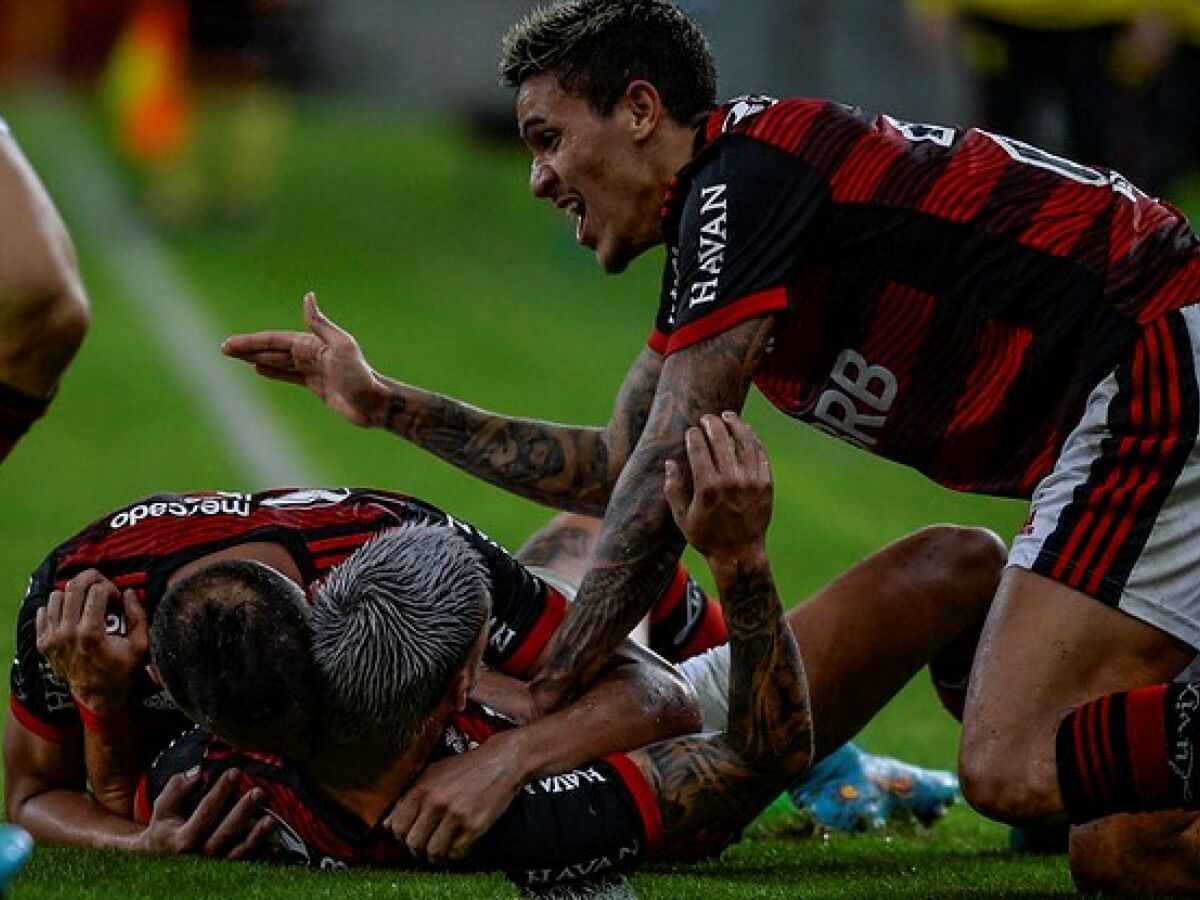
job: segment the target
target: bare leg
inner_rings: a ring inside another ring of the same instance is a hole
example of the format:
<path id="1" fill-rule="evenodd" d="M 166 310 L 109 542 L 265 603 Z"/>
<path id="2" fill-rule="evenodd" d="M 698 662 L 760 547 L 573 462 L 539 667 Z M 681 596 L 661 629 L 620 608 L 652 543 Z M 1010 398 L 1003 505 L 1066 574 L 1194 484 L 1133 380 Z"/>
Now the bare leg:
<path id="1" fill-rule="evenodd" d="M 1100 696 L 1169 681 L 1191 661 L 1196 651 L 1155 628 L 1054 581 L 1021 569 L 1007 569 L 986 625 L 971 675 L 960 764 L 965 797 L 984 815 L 1014 824 L 1048 824 L 1066 821 L 1057 775 L 1055 741 L 1059 723 L 1069 711 Z"/>
<path id="2" fill-rule="evenodd" d="M 867 558 L 791 611 L 787 617 L 806 661 L 819 758 L 852 738 L 889 699 L 938 653 L 977 634 L 997 586 L 1006 554 L 1004 544 L 992 533 L 982 529 L 933 526 L 901 539 Z M 523 564 L 548 568 L 570 580 L 579 580 L 588 569 L 598 533 L 599 520 L 573 514 L 560 514 L 524 544 L 516 556 Z"/>
<path id="3" fill-rule="evenodd" d="M 0 134 L 0 229 L 5 237 L 0 252 L 0 452 L 2 460 L 54 392 L 61 375 L 78 348 L 88 325 L 88 309 L 70 239 L 44 188 L 12 139 Z"/>
<path id="4" fill-rule="evenodd" d="M 790 613 L 788 621 L 799 643 L 808 675 L 818 759 L 853 737 L 890 698 L 937 654 L 961 636 L 975 631 L 986 615 L 1007 553 L 1001 540 L 984 529 L 932 526 L 899 540 L 861 562 Z"/>
<path id="5" fill-rule="evenodd" d="M 1155 628 L 1051 580 L 1015 567 L 1007 571 L 985 628 L 972 673 L 960 766 L 964 795 L 983 815 L 1018 824 L 1066 822 L 1056 763 L 1056 735 L 1060 721 L 1077 706 L 1103 696 L 1170 681 L 1193 659 L 1196 651 Z M 1200 829 L 1194 812 L 1174 811 L 1135 815 L 1114 815 L 1071 829 L 1070 858 L 1072 873 L 1081 889 L 1135 893 L 1160 892 L 1194 892 L 1200 889 Z"/>

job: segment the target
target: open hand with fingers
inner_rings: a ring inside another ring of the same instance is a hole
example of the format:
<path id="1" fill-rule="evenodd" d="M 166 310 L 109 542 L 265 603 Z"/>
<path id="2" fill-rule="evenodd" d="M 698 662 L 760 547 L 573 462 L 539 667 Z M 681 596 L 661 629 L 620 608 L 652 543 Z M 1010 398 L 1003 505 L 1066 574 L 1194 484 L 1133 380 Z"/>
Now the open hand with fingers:
<path id="1" fill-rule="evenodd" d="M 435 864 L 464 858 L 472 846 L 508 809 L 526 779 L 518 734 L 505 731 L 463 755 L 437 761 L 426 768 L 400 799 L 383 823 L 415 857 Z"/>
<path id="2" fill-rule="evenodd" d="M 121 591 L 98 571 L 89 569 L 72 578 L 63 589 L 52 592 L 45 606 L 36 611 L 36 645 L 79 702 L 95 712 L 111 713 L 123 710 L 132 681 L 148 660 L 148 625 L 146 613 L 131 590 Z M 109 617 L 110 606 L 119 608 L 122 615 Z"/>
<path id="3" fill-rule="evenodd" d="M 260 788 L 250 789 L 233 803 L 240 775 L 238 771 L 230 769 L 216 781 L 189 813 L 189 799 L 202 782 L 198 770 L 173 775 L 155 801 L 149 823 L 134 843 L 133 849 L 149 852 L 203 855 L 216 858 L 249 859 L 264 843 L 275 827 L 275 819 L 260 809 L 264 794 Z"/>
<path id="4" fill-rule="evenodd" d="M 354 337 L 331 321 L 320 311 L 314 294 L 310 292 L 304 296 L 304 312 L 309 331 L 266 331 L 228 337 L 220 347 L 225 355 L 250 363 L 261 376 L 306 387 L 335 412 L 352 423 L 366 428 L 382 424 L 390 394 L 365 359 Z"/>
<path id="5" fill-rule="evenodd" d="M 725 412 L 721 416 L 705 415 L 698 426 L 690 428 L 686 435 L 688 470 L 675 461 L 667 461 L 664 491 L 676 524 L 690 544 L 703 554 L 714 569 L 764 559 L 767 527 L 771 517 L 773 497 L 772 480 L 766 453 L 752 429 L 733 412 Z"/>

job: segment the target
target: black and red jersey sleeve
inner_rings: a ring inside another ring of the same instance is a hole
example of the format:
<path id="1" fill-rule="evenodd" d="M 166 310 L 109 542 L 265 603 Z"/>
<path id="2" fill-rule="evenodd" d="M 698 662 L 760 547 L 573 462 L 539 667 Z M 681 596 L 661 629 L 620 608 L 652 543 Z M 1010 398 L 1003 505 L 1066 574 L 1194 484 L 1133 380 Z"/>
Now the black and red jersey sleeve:
<path id="1" fill-rule="evenodd" d="M 676 574 L 661 597 L 652 608 L 650 614 L 650 648 L 670 662 L 678 663 L 727 642 L 727 631 L 722 608 L 716 600 L 708 596 L 681 562 L 677 567 Z"/>
<path id="2" fill-rule="evenodd" d="M 617 754 L 568 773 L 541 778 L 526 785 L 502 818 L 474 846 L 465 864 L 472 868 L 504 870 L 514 882 L 524 888 L 542 889 L 629 868 L 658 854 L 662 841 L 662 827 L 655 796 L 638 767 L 624 755 Z"/>
<path id="3" fill-rule="evenodd" d="M 492 608 L 489 623 L 489 637 L 483 660 L 489 666 L 510 675 L 521 677 L 531 675 L 531 667 L 557 630 L 565 615 L 567 601 L 560 592 L 525 569 L 512 555 L 473 526 L 455 521 L 485 560 L 492 587 Z"/>
<path id="4" fill-rule="evenodd" d="M 676 221 L 669 223 L 670 244 L 656 329 L 650 347 L 668 355 L 724 331 L 749 318 L 787 309 L 789 281 L 813 243 L 814 225 L 827 205 L 828 185 L 816 170 L 787 151 L 737 133 L 723 136 L 704 149 L 682 173 L 674 190 L 687 191 Z"/>
<path id="5" fill-rule="evenodd" d="M 44 607 L 54 587 L 53 579 L 57 561 L 57 552 L 48 557 L 32 576 L 18 614 L 16 638 L 16 650 L 10 673 L 10 709 L 16 719 L 30 731 L 47 740 L 61 742 L 67 730 L 78 726 L 79 717 L 68 687 L 55 673 L 36 645 L 36 614 L 38 609 Z"/>

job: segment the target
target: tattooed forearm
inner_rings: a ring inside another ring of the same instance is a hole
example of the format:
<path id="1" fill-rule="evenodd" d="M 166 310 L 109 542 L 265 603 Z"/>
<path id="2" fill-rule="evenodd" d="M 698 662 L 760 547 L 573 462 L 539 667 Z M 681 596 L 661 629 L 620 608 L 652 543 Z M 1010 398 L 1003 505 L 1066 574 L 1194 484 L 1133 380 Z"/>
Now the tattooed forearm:
<path id="1" fill-rule="evenodd" d="M 383 378 L 392 393 L 381 425 L 453 465 L 520 496 L 560 509 L 598 516 L 602 515 L 617 479 L 644 426 L 654 394 L 662 359 L 650 351 L 644 351 L 627 374 L 610 421 L 604 429 L 577 427 L 497 415 L 450 398 Z"/>
<path id="2" fill-rule="evenodd" d="M 452 399 L 394 383 L 384 422 L 385 427 L 453 465 L 520 496 L 561 509 L 595 515 L 603 514 L 612 484 L 604 433 L 601 429 L 573 427 L 538 421 L 501 417 Z"/>
<path id="3" fill-rule="evenodd" d="M 773 800 L 788 783 L 775 773 L 760 770 L 748 765 L 731 745 L 724 733 L 683 737 L 657 743 L 630 754 L 648 780 L 657 801 L 663 827 L 665 856 L 690 855 L 718 849 Z M 715 846 L 704 846 L 704 837 L 712 840 Z"/>
<path id="4" fill-rule="evenodd" d="M 638 570 L 646 574 L 631 584 L 626 583 L 623 570 L 593 567 L 581 585 L 579 595 L 586 593 L 594 599 L 585 606 L 572 605 L 558 633 L 546 670 L 574 673 L 567 692 L 587 684 L 608 659 L 611 651 L 591 652 L 596 647 L 614 647 L 630 633 L 644 614 L 665 591 L 674 573 L 682 547 L 682 540 L 676 537 L 673 549 L 669 546 L 644 561 Z"/>
<path id="5" fill-rule="evenodd" d="M 611 443 L 622 460 L 627 459 L 640 439 L 647 423 L 655 396 L 663 363 L 662 357 L 651 351 L 645 350 L 630 369 L 619 392 L 608 428 Z"/>
<path id="6" fill-rule="evenodd" d="M 730 632 L 731 669 L 727 731 L 714 735 L 694 736 L 662 742 L 633 755 L 654 790 L 664 826 L 668 853 L 695 849 L 698 834 L 720 839 L 731 835 L 809 768 L 814 747 L 807 683 L 797 646 L 789 630 L 764 556 L 762 562 L 723 572 L 720 586 Z"/>
<path id="7" fill-rule="evenodd" d="M 608 509 L 593 563 L 558 633 L 545 672 L 571 673 L 570 691 L 587 684 L 615 647 L 633 628 L 665 590 L 675 572 L 684 544 L 663 498 L 663 468 L 668 449 L 673 451 L 675 446 L 643 440 L 618 483 Z M 621 522 L 615 532 L 608 531 L 612 522 Z"/>
<path id="8" fill-rule="evenodd" d="M 608 654 L 649 609 L 674 572 L 683 544 L 663 495 L 664 465 L 667 459 L 684 459 L 684 433 L 705 414 L 742 409 L 753 372 L 769 334 L 771 319 L 754 319 L 670 357 L 663 366 L 648 421 L 609 499 L 592 573 L 585 579 L 554 644 L 547 667 L 536 681 L 569 691 L 583 685 Z"/>
<path id="9" fill-rule="evenodd" d="M 797 645 L 786 622 L 765 557 L 759 565 L 738 568 L 728 583 L 719 585 L 730 636 L 731 658 L 729 694 L 728 737 L 743 758 L 759 766 L 789 770 L 808 767 L 813 749 L 812 725 L 807 682 Z"/>

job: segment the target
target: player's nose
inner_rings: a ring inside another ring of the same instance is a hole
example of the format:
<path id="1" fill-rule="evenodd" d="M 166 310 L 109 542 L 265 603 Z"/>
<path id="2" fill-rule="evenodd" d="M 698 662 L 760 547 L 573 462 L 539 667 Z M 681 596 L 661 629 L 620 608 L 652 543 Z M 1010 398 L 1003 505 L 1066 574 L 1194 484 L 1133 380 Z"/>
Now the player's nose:
<path id="1" fill-rule="evenodd" d="M 531 164 L 530 175 L 530 190 L 535 198 L 544 199 L 551 198 L 553 185 L 556 180 L 556 174 L 551 166 L 535 158 Z"/>

